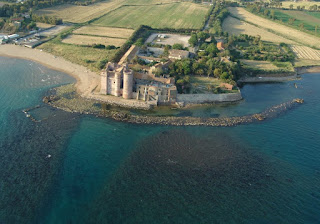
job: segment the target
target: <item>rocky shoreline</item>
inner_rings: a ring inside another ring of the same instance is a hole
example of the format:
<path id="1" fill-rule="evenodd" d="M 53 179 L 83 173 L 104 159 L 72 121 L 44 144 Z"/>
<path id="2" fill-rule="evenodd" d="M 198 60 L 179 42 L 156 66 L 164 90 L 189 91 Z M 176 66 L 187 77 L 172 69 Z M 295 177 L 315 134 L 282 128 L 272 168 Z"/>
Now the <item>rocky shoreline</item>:
<path id="1" fill-rule="evenodd" d="M 121 110 L 113 110 L 107 107 L 109 106 L 98 101 L 87 100 L 77 95 L 73 86 L 68 84 L 67 86 L 63 86 L 56 89 L 47 96 L 43 98 L 43 102 L 56 108 L 73 113 L 90 114 L 100 117 L 105 117 L 113 119 L 117 121 L 139 124 L 161 125 L 182 126 L 201 126 L 224 127 L 253 123 L 275 118 L 287 111 L 292 109 L 301 104 L 304 103 L 303 99 L 294 99 L 288 102 L 273 106 L 260 113 L 234 117 L 209 118 L 199 117 L 192 117 L 188 116 L 184 117 L 168 116 L 152 116 L 131 114 L 130 112 Z"/>

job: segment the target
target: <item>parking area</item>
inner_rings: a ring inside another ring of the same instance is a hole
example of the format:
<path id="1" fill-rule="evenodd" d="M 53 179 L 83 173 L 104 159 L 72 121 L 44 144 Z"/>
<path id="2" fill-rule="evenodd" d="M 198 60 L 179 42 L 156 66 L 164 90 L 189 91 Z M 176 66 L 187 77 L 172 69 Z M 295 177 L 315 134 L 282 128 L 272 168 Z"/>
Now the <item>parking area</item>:
<path id="1" fill-rule="evenodd" d="M 151 35 L 150 35 L 146 41 L 146 45 L 148 43 L 161 44 L 166 45 L 181 44 L 185 47 L 189 47 L 189 45 L 188 41 L 190 38 L 190 36 L 188 35 L 173 34 L 165 33 L 155 33 Z"/>

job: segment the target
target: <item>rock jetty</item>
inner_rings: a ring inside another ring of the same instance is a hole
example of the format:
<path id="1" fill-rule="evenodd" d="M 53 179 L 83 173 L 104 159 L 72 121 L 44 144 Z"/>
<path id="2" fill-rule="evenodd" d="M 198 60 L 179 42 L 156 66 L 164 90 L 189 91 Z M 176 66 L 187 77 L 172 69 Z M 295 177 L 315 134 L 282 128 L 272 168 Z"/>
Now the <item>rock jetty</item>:
<path id="1" fill-rule="evenodd" d="M 153 116 L 129 115 L 112 114 L 110 117 L 116 120 L 139 124 L 154 124 L 161 125 L 184 126 L 204 126 L 225 127 L 251 123 L 258 122 L 277 117 L 283 113 L 287 111 L 304 102 L 303 99 L 294 99 L 294 100 L 274 106 L 266 110 L 261 113 L 243 116 L 235 117 L 210 118 L 192 117 L 185 117 L 163 116 L 159 117 Z"/>
<path id="2" fill-rule="evenodd" d="M 69 91 L 74 91 L 67 86 L 63 86 L 54 93 L 58 94 L 56 96 L 52 91 L 49 97 L 45 97 L 43 101 L 48 104 L 56 108 L 75 113 L 86 114 L 92 114 L 101 117 L 106 117 L 111 118 L 117 121 L 139 124 L 161 125 L 182 126 L 203 126 L 226 127 L 259 122 L 275 118 L 305 102 L 303 99 L 294 99 L 288 102 L 273 106 L 260 113 L 234 117 L 216 117 L 212 118 L 200 117 L 193 117 L 187 116 L 183 117 L 171 116 L 157 116 L 134 114 L 122 109 L 112 110 L 107 109 L 107 106 L 98 101 L 85 99 L 79 96 L 72 94 L 72 97 L 63 97 L 70 94 Z"/>

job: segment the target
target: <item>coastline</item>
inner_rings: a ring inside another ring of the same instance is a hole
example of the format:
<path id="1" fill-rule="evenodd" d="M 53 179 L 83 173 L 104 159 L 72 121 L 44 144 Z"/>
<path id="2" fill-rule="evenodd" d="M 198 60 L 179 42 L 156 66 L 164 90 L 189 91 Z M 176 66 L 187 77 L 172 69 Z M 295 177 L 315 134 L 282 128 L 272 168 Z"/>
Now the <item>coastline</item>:
<path id="1" fill-rule="evenodd" d="M 5 45 L 0 45 L 0 56 L 25 59 L 37 62 L 51 69 L 63 72 L 75 78 L 76 80 L 75 86 L 76 88 L 76 92 L 82 97 L 88 100 L 97 101 L 126 108 L 130 108 L 148 110 L 154 106 L 148 102 L 142 101 L 138 101 L 134 99 L 124 99 L 108 95 L 102 95 L 95 91 L 100 87 L 100 75 L 83 66 L 67 61 L 61 57 L 57 57 L 49 53 L 36 49 L 32 49 L 21 46 L 7 44 Z M 242 97 L 240 92 L 236 94 L 211 94 L 204 96 L 197 95 L 199 96 L 188 95 L 184 102 L 178 101 L 178 106 L 191 104 L 194 105 L 198 105 L 206 103 L 219 103 L 240 101 Z M 180 98 L 185 98 L 185 96 L 181 96 Z"/>
<path id="2" fill-rule="evenodd" d="M 63 72 L 71 76 L 76 79 L 75 88 L 76 86 L 76 93 L 85 100 L 88 101 L 98 102 L 106 104 L 114 105 L 126 108 L 131 108 L 147 110 L 151 108 L 151 106 L 148 102 L 132 100 L 133 99 L 126 100 L 120 99 L 117 97 L 106 95 L 101 95 L 94 92 L 100 85 L 100 75 L 83 66 L 67 61 L 61 57 L 57 57 L 49 53 L 36 49 L 32 49 L 21 46 L 8 44 L 6 45 L 0 45 L 0 56 L 25 59 L 37 62 L 51 69 Z M 292 76 L 276 77 L 251 77 L 243 78 L 239 80 L 240 83 L 261 82 L 283 82 L 293 80 L 299 77 L 299 74 L 320 72 L 320 66 L 307 66 L 296 69 L 296 74 Z M 209 103 L 214 103 L 233 102 L 242 100 L 241 92 L 238 94 L 225 94 L 201 97 L 199 96 L 194 97 L 193 101 L 182 106 L 199 105 Z"/>
<path id="3" fill-rule="evenodd" d="M 268 76 L 261 74 L 254 77 L 244 77 L 238 80 L 238 83 L 263 83 L 282 82 L 291 81 L 300 78 L 300 75 L 306 74 L 319 73 L 320 73 L 320 66 L 316 65 L 312 66 L 304 66 L 295 68 L 295 74 L 293 75 L 286 75 L 286 73 L 283 74 L 279 73 L 271 74 Z"/>
<path id="4" fill-rule="evenodd" d="M 8 44 L 4 45 L 0 45 L 0 56 L 30 60 L 41 64 L 51 69 L 66 73 L 76 79 L 76 85 L 77 93 L 84 97 L 89 97 L 93 89 L 97 87 L 100 81 L 100 76 L 96 73 L 91 71 L 85 67 L 80 65 L 75 64 L 64 59 L 60 57 L 57 57 L 49 53 L 35 49 L 31 49 L 21 46 Z"/>

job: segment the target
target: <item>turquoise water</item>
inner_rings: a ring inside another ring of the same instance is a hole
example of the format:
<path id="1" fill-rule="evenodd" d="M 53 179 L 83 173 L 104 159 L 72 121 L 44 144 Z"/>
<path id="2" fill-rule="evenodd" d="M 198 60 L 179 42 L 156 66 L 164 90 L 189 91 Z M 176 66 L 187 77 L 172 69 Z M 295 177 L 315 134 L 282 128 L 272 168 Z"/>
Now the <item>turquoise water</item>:
<path id="1" fill-rule="evenodd" d="M 180 115 L 203 116 L 230 116 L 259 112 L 269 107 L 298 97 L 304 99 L 306 103 L 274 119 L 256 124 L 224 128 L 200 127 L 174 127 L 128 124 L 106 119 L 67 113 L 42 105 L 40 100 L 46 91 L 52 87 L 75 81 L 67 75 L 46 68 L 36 63 L 23 60 L 0 57 L 0 223 L 320 223 L 320 88 L 320 74 L 304 75 L 302 79 L 292 82 L 268 84 L 246 85 L 241 89 L 245 100 L 236 104 L 211 107 L 201 107 L 175 112 Z M 35 109 L 32 113 L 45 119 L 41 122 L 33 123 L 21 110 L 41 104 L 41 109 Z M 294 82 L 299 87 L 294 89 Z"/>

